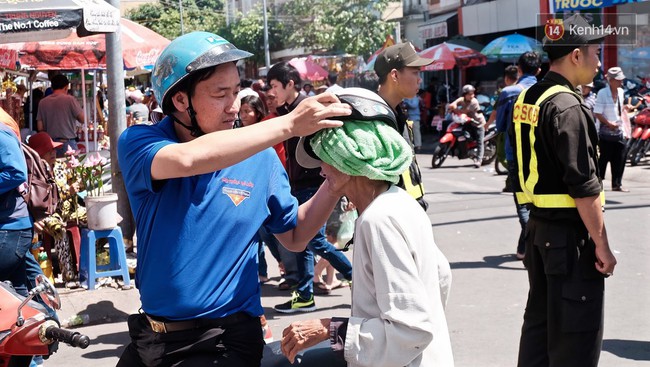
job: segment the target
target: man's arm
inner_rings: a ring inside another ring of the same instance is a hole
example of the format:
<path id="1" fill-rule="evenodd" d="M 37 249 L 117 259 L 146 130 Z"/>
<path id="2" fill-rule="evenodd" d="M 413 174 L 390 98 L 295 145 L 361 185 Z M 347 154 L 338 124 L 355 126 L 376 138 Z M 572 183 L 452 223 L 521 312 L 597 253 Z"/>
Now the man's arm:
<path id="1" fill-rule="evenodd" d="M 458 104 L 461 103 L 464 98 L 463 97 L 459 97 L 448 105 L 447 109 L 448 111 L 452 111 L 456 109 L 457 109 Z"/>
<path id="2" fill-rule="evenodd" d="M 79 122 L 83 124 L 85 121 L 85 115 L 83 111 L 83 109 L 76 117 L 76 118 Z"/>
<path id="3" fill-rule="evenodd" d="M 596 255 L 597 261 L 595 265 L 597 270 L 603 274 L 612 274 L 617 263 L 617 261 L 610 248 L 601 208 L 600 197 L 597 196 L 582 198 L 575 198 L 576 206 L 583 222 L 596 246 Z"/>
<path id="4" fill-rule="evenodd" d="M 298 210 L 298 215 L 297 224 L 295 228 L 289 231 L 275 235 L 285 248 L 295 252 L 303 251 L 308 243 L 326 222 L 340 198 L 342 194 L 329 191 L 327 180 L 321 186 L 315 195 L 309 200 L 301 205 Z"/>
<path id="5" fill-rule="evenodd" d="M 272 123 L 256 124 L 241 128 L 215 132 L 204 135 L 186 143 L 172 144 L 165 146 L 158 151 L 153 159 L 151 170 L 152 180 L 161 180 L 179 177 L 185 177 L 212 172 L 231 166 L 245 159 L 262 150 L 295 136 L 306 136 L 324 128 L 338 127 L 343 124 L 339 121 L 326 119 L 330 117 L 349 115 L 351 110 L 349 105 L 340 103 L 334 95 L 329 93 L 325 93 L 305 99 L 295 110 L 288 114 L 274 119 Z"/>
<path id="6" fill-rule="evenodd" d="M 614 122 L 611 122 L 605 118 L 604 114 L 598 113 L 594 113 L 594 115 L 599 122 L 604 125 L 610 128 L 611 129 L 618 129 L 618 125 Z"/>
<path id="7" fill-rule="evenodd" d="M 44 124 L 42 120 L 38 119 L 37 120 L 37 132 L 41 132 L 44 131 Z"/>

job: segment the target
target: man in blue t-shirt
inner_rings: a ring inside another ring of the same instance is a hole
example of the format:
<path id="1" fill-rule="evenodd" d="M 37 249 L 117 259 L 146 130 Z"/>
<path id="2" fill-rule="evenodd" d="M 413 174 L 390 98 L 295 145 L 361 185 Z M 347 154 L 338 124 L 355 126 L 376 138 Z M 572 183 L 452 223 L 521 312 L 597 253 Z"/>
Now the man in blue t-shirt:
<path id="1" fill-rule="evenodd" d="M 118 157 L 138 232 L 138 268 L 136 284 L 140 292 L 143 312 L 129 317 L 129 329 L 132 340 L 117 366 L 148 365 L 182 365 L 259 366 L 263 348 L 262 332 L 259 316 L 263 314 L 257 271 L 257 231 L 262 225 L 290 250 L 301 251 L 327 219 L 339 198 L 325 186 L 321 187 L 312 199 L 300 206 L 291 194 L 286 173 L 272 146 L 291 137 L 308 135 L 323 128 L 342 125 L 339 121 L 323 120 L 334 116 L 349 115 L 350 109 L 328 93 L 308 99 L 290 114 L 280 117 L 273 124 L 259 124 L 232 130 L 238 111 L 236 100 L 241 84 L 235 61 L 251 56 L 217 35 L 205 32 L 193 32 L 177 38 L 162 52 L 155 65 L 152 76 L 153 90 L 167 117 L 157 124 L 132 126 L 119 137 Z"/>
<path id="2" fill-rule="evenodd" d="M 496 120 L 497 132 L 506 132 L 505 145 L 506 159 L 508 163 L 508 179 L 512 188 L 513 183 L 518 182 L 517 165 L 514 155 L 513 134 L 510 130 L 512 129 L 512 112 L 514 104 L 521 92 L 537 82 L 536 75 L 540 73 L 541 60 L 540 56 L 536 52 L 530 51 L 521 55 L 517 62 L 518 72 L 520 76 L 516 84 L 503 89 L 498 99 Z M 529 209 L 524 205 L 519 205 L 513 189 L 513 195 L 521 228 L 521 230 L 515 255 L 517 259 L 523 260 L 525 253 L 525 230 L 529 215 Z"/>

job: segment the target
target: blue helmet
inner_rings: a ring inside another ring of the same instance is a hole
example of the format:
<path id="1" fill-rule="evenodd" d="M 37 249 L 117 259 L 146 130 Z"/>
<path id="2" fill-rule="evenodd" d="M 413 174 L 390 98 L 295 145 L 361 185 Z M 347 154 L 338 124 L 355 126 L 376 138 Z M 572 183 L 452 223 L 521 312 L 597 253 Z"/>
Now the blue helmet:
<path id="1" fill-rule="evenodd" d="M 176 38 L 166 47 L 158 58 L 154 66 L 151 79 L 154 95 L 162 106 L 169 90 L 193 72 L 228 62 L 232 62 L 252 56 L 251 53 L 239 49 L 223 38 L 213 33 L 197 31 L 189 33 Z"/>

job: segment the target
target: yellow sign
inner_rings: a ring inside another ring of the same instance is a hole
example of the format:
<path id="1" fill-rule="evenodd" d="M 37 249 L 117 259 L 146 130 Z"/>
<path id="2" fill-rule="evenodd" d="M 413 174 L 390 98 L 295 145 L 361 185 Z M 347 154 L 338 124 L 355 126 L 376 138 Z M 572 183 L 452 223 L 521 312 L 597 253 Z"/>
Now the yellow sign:
<path id="1" fill-rule="evenodd" d="M 527 104 L 521 104 L 517 103 L 514 107 L 513 112 L 513 123 L 528 124 L 533 126 L 537 126 L 539 111 L 539 107 L 535 105 Z"/>

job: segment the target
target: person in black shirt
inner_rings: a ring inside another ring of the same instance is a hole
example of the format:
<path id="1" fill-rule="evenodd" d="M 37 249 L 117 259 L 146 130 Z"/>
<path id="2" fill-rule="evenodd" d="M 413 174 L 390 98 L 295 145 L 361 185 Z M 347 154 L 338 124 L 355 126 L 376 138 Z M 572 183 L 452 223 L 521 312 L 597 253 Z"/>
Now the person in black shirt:
<path id="1" fill-rule="evenodd" d="M 610 248 L 602 212 L 604 197 L 598 171 L 596 147 L 597 135 L 592 113 L 575 90 L 576 86 L 591 82 L 600 66 L 600 44 L 605 35 L 583 31 L 591 25 L 577 13 L 564 21 L 565 32 L 562 38 L 552 41 L 545 37 L 544 48 L 551 62 L 550 69 L 545 78 L 520 94 L 513 109 L 513 126 L 515 134 L 515 158 L 518 164 L 517 197 L 520 203 L 527 203 L 531 209 L 526 231 L 526 245 L 524 263 L 527 269 L 530 287 L 520 342 L 518 361 L 519 367 L 552 366 L 597 366 L 602 343 L 603 319 L 604 278 L 613 275 L 616 260 Z"/>

